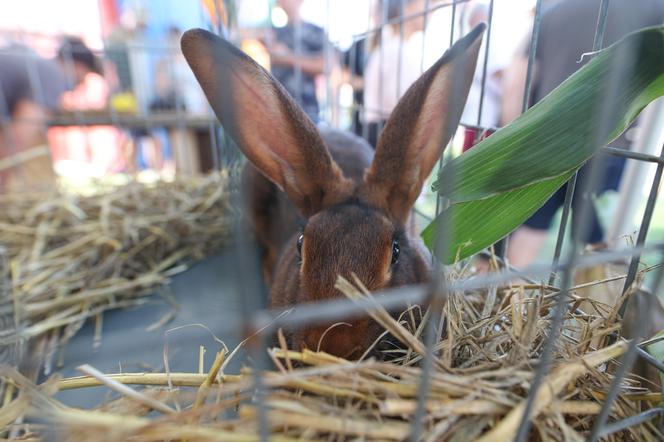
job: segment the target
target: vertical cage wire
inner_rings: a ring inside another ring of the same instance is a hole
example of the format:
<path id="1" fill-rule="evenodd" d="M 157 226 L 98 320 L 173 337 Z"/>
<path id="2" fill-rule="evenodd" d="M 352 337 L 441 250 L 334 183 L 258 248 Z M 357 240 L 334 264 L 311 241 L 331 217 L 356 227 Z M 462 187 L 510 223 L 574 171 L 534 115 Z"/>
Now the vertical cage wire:
<path id="1" fill-rule="evenodd" d="M 452 0 L 452 10 L 450 31 L 449 46 L 451 47 L 454 41 L 455 28 L 456 22 L 457 4 L 457 0 Z M 441 195 L 437 193 L 436 196 L 434 219 L 438 218 L 442 209 L 442 199 Z M 444 154 L 438 159 L 438 165 L 437 170 L 441 170 L 444 160 Z"/>
<path id="2" fill-rule="evenodd" d="M 566 191 L 558 234 L 557 236 L 553 259 L 554 267 L 559 261 L 565 237 L 566 229 L 576 188 L 578 176 L 578 170 L 567 183 Z M 607 23 L 609 0 L 602 0 L 600 6 L 593 44 L 593 53 L 599 51 L 603 45 L 605 28 Z M 524 96 L 524 111 L 527 108 L 530 90 L 527 86 L 527 95 Z M 551 285 L 556 277 L 553 273 L 550 278 L 549 282 Z"/>
<path id="3" fill-rule="evenodd" d="M 550 326 L 550 332 L 541 357 L 540 364 L 535 374 L 517 436 L 517 441 L 524 441 L 530 429 L 530 413 L 538 390 L 550 367 L 555 349 L 555 344 L 563 322 L 563 314 L 565 298 L 571 286 L 574 264 L 577 259 L 577 253 L 583 240 L 589 232 L 592 201 L 580 206 L 572 221 L 573 225 L 573 237 L 571 245 L 566 257 L 566 262 L 570 265 L 563 273 L 561 287 L 554 316 Z M 608 75 L 608 82 L 605 95 L 600 99 L 600 124 L 595 131 L 593 144 L 599 145 L 601 134 L 606 132 L 615 95 L 625 74 L 618 67 L 630 64 L 625 62 L 633 55 L 625 52 L 618 54 L 619 60 L 614 60 Z M 595 157 L 591 161 L 589 167 L 589 179 L 585 182 L 580 196 L 584 197 L 598 187 L 599 183 L 604 179 L 604 172 L 599 158 Z M 608 2 L 607 0 L 603 0 L 597 25 L 596 36 L 602 36 L 604 32 Z M 601 39 L 596 37 L 594 45 L 601 45 Z M 571 197 L 569 202 L 571 206 Z"/>
<path id="4" fill-rule="evenodd" d="M 420 50 L 422 55 L 420 59 L 420 74 L 424 72 L 425 55 L 426 40 L 427 30 L 427 26 L 429 22 L 429 14 L 425 13 L 424 17 L 423 26 L 422 44 Z M 428 11 L 430 7 L 429 0 L 425 0 L 423 7 L 424 11 Z"/>
<path id="5" fill-rule="evenodd" d="M 534 67 L 537 45 L 539 40 L 539 36 L 542 14 L 542 0 L 537 0 L 529 47 L 528 56 L 528 62 L 522 107 L 522 112 L 525 112 L 529 106 L 534 71 Z"/>
<path id="6" fill-rule="evenodd" d="M 11 281 L 8 251 L 4 246 L 0 245 L 0 364 L 16 365 L 20 359 L 20 353 L 21 344 L 18 340 L 18 326 L 19 328 L 17 313 L 11 293 Z M 0 387 L 0 393 L 4 390 Z"/>
<path id="7" fill-rule="evenodd" d="M 397 55 L 396 76 L 396 87 L 394 91 L 396 101 L 400 98 L 403 93 L 401 86 L 402 74 L 403 55 L 404 49 L 404 41 L 405 33 L 404 29 L 405 25 L 405 19 L 401 19 L 401 26 L 399 26 L 399 47 Z M 406 0 L 400 0 L 401 17 L 404 17 L 406 13 L 405 6 L 406 8 Z M 384 59 L 381 62 L 381 72 L 385 72 Z"/>
<path id="8" fill-rule="evenodd" d="M 637 341 L 647 338 L 646 334 L 648 330 L 650 319 L 648 312 L 652 310 L 655 301 L 653 293 L 641 292 L 644 296 L 645 300 L 642 298 L 636 298 L 638 302 L 636 307 L 637 311 L 637 317 L 643 318 L 638 324 L 638 330 L 635 338 L 630 340 L 627 352 L 622 356 L 609 391 L 607 395 L 604 399 L 600 413 L 596 418 L 588 440 L 594 442 L 599 439 L 600 433 L 604 428 L 613 404 L 621 390 L 623 380 L 627 375 L 637 357 Z M 658 293 L 664 274 L 664 266 L 657 271 L 654 293 Z M 664 259 L 664 253 L 660 256 Z"/>
<path id="9" fill-rule="evenodd" d="M 447 285 L 445 268 L 434 261 L 432 278 L 428 288 L 427 311 L 429 317 L 424 330 L 424 341 L 426 352 L 423 359 L 421 377 L 418 387 L 416 408 L 411 425 L 410 440 L 414 442 L 419 441 L 425 425 L 424 420 L 430 382 L 435 361 L 438 356 L 434 351 L 434 346 L 443 338 L 443 331 L 446 325 L 443 315 L 444 307 L 450 293 Z M 435 256 L 446 256 L 449 245 L 449 236 L 451 229 L 452 218 L 444 219 L 440 218 L 434 244 Z M 451 74 L 449 101 L 449 107 L 453 109 L 456 104 L 466 99 L 458 93 L 462 88 L 457 86 L 462 79 L 463 74 L 456 69 L 451 69 Z M 450 47 L 453 42 L 455 25 L 454 21 L 456 14 L 456 1 L 452 2 L 452 23 L 450 27 Z M 455 178 L 455 169 L 450 165 L 446 175 L 442 177 L 445 184 L 452 184 Z M 436 216 L 438 216 L 441 206 L 445 204 L 440 195 L 436 196 Z M 445 115 L 444 127 L 450 128 L 450 114 Z M 440 329 L 436 326 L 438 322 L 436 318 L 441 318 Z M 488 49 L 488 40 L 485 40 L 486 44 Z"/>
<path id="10" fill-rule="evenodd" d="M 491 35 L 494 9 L 494 0 L 490 0 L 488 16 L 488 23 L 485 40 L 484 39 L 485 49 L 482 70 L 482 74 L 480 94 L 477 119 L 477 127 L 482 126 L 481 121 L 483 109 L 485 92 L 487 77 L 487 72 L 491 39 Z"/>
<path id="11" fill-rule="evenodd" d="M 373 34 L 369 32 L 374 14 L 373 10 L 374 6 L 372 2 L 368 2 L 368 9 L 367 30 L 363 37 L 364 37 L 364 54 L 362 62 L 364 63 L 363 72 L 363 79 L 366 73 L 364 70 L 368 61 L 370 44 L 373 37 Z M 366 140 L 369 136 L 369 125 L 365 118 L 366 114 L 366 110 L 364 100 L 358 107 L 359 119 L 363 121 L 362 128 L 362 137 Z M 357 40 L 363 36 L 353 37 L 354 42 L 359 41 Z M 364 99 L 366 99 L 366 90 L 363 90 Z"/>
<path id="12" fill-rule="evenodd" d="M 653 182 L 650 189 L 645 211 L 640 224 L 639 232 L 637 237 L 636 248 L 642 247 L 645 243 L 648 232 L 653 216 L 658 195 L 661 188 L 662 178 L 664 170 L 664 145 L 660 152 L 659 160 Z M 627 291 L 635 280 L 637 273 L 641 255 L 639 254 L 633 256 L 630 261 L 628 272 L 623 289 L 623 293 Z M 624 317 L 627 306 L 625 302 L 621 307 L 619 312 L 621 317 Z"/>
<path id="13" fill-rule="evenodd" d="M 5 92 L 1 86 L 0 89 L 0 127 L 2 134 L 3 141 L 11 156 L 18 154 L 18 148 L 16 140 L 13 133 L 10 129 L 10 125 L 12 121 L 12 115 L 10 114 L 9 103 Z M 2 181 L 2 177 L 0 175 L 0 184 L 4 184 Z M 22 174 L 23 170 L 21 167 L 18 172 Z"/>
<path id="14" fill-rule="evenodd" d="M 525 87 L 524 87 L 522 103 L 522 113 L 528 110 L 531 93 L 534 73 L 536 52 L 539 36 L 542 14 L 542 0 L 537 0 L 536 2 L 530 41 L 528 51 L 528 61 L 526 73 Z M 499 255 L 503 258 L 507 256 L 507 250 L 509 246 L 509 236 L 508 236 L 499 241 Z M 480 125 L 478 116 L 478 126 Z"/>

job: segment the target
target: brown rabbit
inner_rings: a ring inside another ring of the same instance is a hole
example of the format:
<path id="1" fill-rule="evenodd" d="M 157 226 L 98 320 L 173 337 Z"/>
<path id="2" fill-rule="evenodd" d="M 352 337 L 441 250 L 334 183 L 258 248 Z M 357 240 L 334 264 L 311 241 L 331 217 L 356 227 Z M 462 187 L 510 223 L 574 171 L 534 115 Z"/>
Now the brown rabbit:
<path id="1" fill-rule="evenodd" d="M 367 143 L 354 135 L 330 129 L 320 131 L 271 75 L 231 44 L 205 30 L 189 30 L 181 39 L 182 50 L 220 121 L 251 163 L 245 171 L 244 184 L 249 196 L 249 216 L 263 251 L 264 273 L 270 287 L 270 308 L 280 308 L 342 296 L 334 287 L 338 275 L 349 277 L 353 271 L 370 290 L 425 282 L 429 276 L 431 258 L 418 237 L 411 236 L 405 227 L 412 207 L 420 193 L 424 182 L 457 127 L 472 80 L 485 24 L 481 24 L 454 45 L 409 88 L 391 115 L 378 142 L 375 154 Z M 378 326 L 367 318 L 355 318 L 329 330 L 329 323 L 297 331 L 290 337 L 292 346 L 315 348 L 340 356 L 357 357 L 379 334 Z"/>

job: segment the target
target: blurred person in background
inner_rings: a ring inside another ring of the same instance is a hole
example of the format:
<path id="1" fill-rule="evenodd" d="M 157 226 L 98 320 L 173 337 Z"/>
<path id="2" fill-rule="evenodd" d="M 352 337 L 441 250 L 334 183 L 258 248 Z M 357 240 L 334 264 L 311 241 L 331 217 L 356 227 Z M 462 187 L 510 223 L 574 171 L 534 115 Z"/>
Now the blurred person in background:
<path id="1" fill-rule="evenodd" d="M 121 143 L 122 135 L 120 131 L 110 125 L 55 126 L 48 130 L 48 139 L 52 151 L 55 168 L 59 174 L 76 179 L 102 175 L 109 172 L 116 172 L 124 168 L 124 157 L 118 147 Z M 79 37 L 69 36 L 63 38 L 57 57 L 66 69 L 66 78 L 71 89 L 63 94 L 61 101 L 61 111 L 75 116 L 93 113 L 104 113 L 108 106 L 111 93 L 111 86 L 105 77 L 101 59 L 96 56 Z"/>
<path id="2" fill-rule="evenodd" d="M 111 30 L 105 43 L 106 48 L 105 53 L 115 69 L 118 81 L 111 100 L 111 105 L 117 113 L 138 114 L 145 115 L 149 112 L 154 90 L 150 76 L 152 64 L 152 55 L 155 50 L 147 36 L 148 20 L 148 10 L 139 6 L 132 6 L 123 10 L 118 24 Z M 127 131 L 128 135 L 123 146 L 127 172 L 135 174 L 142 165 L 157 169 L 161 156 L 161 145 L 146 127 L 133 127 Z"/>
<path id="3" fill-rule="evenodd" d="M 166 53 L 157 61 L 155 68 L 155 92 L 150 104 L 150 112 L 183 115 L 206 115 L 208 108 L 206 99 L 191 69 L 187 63 L 180 49 L 180 39 L 183 31 L 178 27 L 173 25 L 168 28 Z M 173 151 L 184 148 L 174 141 L 181 131 L 181 128 L 155 127 L 151 132 L 153 143 L 153 149 L 148 154 L 147 163 L 152 165 L 152 168 L 171 176 L 175 171 L 175 154 L 179 155 L 187 153 Z M 209 129 L 205 128 L 196 130 L 197 136 L 209 137 Z"/>
<path id="4" fill-rule="evenodd" d="M 178 109 L 184 110 L 188 114 L 203 115 L 208 113 L 208 102 L 196 78 L 184 57 L 180 48 L 180 41 L 183 31 L 177 26 L 171 25 L 167 32 L 167 52 L 157 61 L 155 71 L 155 91 L 154 96 L 150 103 L 151 112 L 161 111 L 172 111 Z"/>
<path id="5" fill-rule="evenodd" d="M 499 121 L 501 97 L 501 79 L 503 70 L 505 66 L 496 56 L 494 49 L 501 51 L 502 47 L 495 44 L 496 36 L 494 31 L 492 38 L 492 42 L 487 65 L 481 120 L 478 122 L 479 109 L 483 78 L 483 66 L 486 53 L 486 35 L 483 39 L 473 81 L 461 119 L 462 124 L 473 126 L 477 125 L 486 128 L 496 127 Z M 484 0 L 465 4 L 461 16 L 467 18 L 467 28 L 471 29 L 480 23 L 489 21 L 489 5 Z"/>
<path id="6" fill-rule="evenodd" d="M 364 103 L 364 76 L 369 38 L 365 36 L 361 38 L 354 40 L 350 48 L 343 53 L 342 58 L 342 64 L 346 81 L 349 82 L 353 89 L 353 99 L 351 113 L 351 131 L 359 136 L 363 136 L 364 132 L 364 127 L 361 116 Z"/>
<path id="7" fill-rule="evenodd" d="M 484 137 L 492 133 L 499 126 L 504 89 L 504 73 L 511 64 L 515 53 L 519 48 L 522 40 L 522 33 L 528 29 L 532 19 L 524 6 L 520 6 L 513 2 L 494 2 L 492 12 L 489 0 L 475 0 L 459 6 L 459 22 L 457 26 L 463 35 L 480 23 L 491 21 L 490 42 L 488 32 L 484 35 L 474 76 L 464 110 L 460 122 L 465 127 L 463 151 L 467 150 Z M 484 56 L 488 57 L 486 64 L 486 76 L 484 72 L 485 64 Z M 486 51 L 487 43 L 490 48 Z M 482 105 L 480 110 L 480 100 Z"/>
<path id="8" fill-rule="evenodd" d="M 363 122 L 367 125 L 368 141 L 375 148 L 378 137 L 387 119 L 403 94 L 420 76 L 423 63 L 423 32 L 425 23 L 424 8 L 425 4 L 424 0 L 381 0 L 376 3 L 375 23 L 390 23 L 383 27 L 377 37 L 378 41 L 371 48 L 364 74 L 364 109 Z"/>
<path id="9" fill-rule="evenodd" d="M 536 52 L 530 106 L 534 105 L 587 62 L 590 57 L 584 57 L 580 63 L 581 55 L 592 50 L 600 4 L 600 0 L 562 0 L 553 4 L 543 12 Z M 523 268 L 534 261 L 548 237 L 548 230 L 555 214 L 564 202 L 566 186 L 562 186 L 537 212 L 512 234 L 508 249 L 508 257 L 511 264 Z M 664 1 L 659 0 L 610 1 L 603 46 L 607 47 L 629 33 L 644 27 L 660 25 L 664 22 Z M 521 113 L 522 102 L 528 59 L 528 48 L 518 52 L 513 64 L 506 73 L 506 89 L 502 106 L 501 124 L 507 124 Z M 573 203 L 573 216 L 578 215 L 580 204 L 591 204 L 590 227 L 586 236 L 580 240 L 596 248 L 603 247 L 604 235 L 591 195 L 580 195 L 589 174 L 584 166 L 580 171 Z M 598 193 L 617 188 L 625 159 L 611 156 L 606 161 L 605 181 L 590 191 Z M 633 131 L 629 130 L 611 144 L 616 147 L 629 148 Z M 576 224 L 573 219 L 572 226 Z"/>
<path id="10" fill-rule="evenodd" d="M 319 105 L 316 93 L 316 77 L 324 73 L 325 66 L 324 53 L 326 42 L 325 30 L 302 19 L 300 13 L 302 0 L 277 0 L 277 5 L 288 15 L 288 23 L 282 27 L 273 27 L 265 39 L 265 45 L 269 53 L 272 74 L 285 88 L 315 123 L 319 123 Z"/>
<path id="11" fill-rule="evenodd" d="M 115 68 L 118 83 L 112 92 L 118 96 L 114 98 L 114 105 L 119 112 L 142 113 L 147 111 L 151 97 L 151 83 L 150 72 L 152 53 L 155 48 L 150 47 L 151 41 L 147 38 L 148 18 L 148 13 L 146 9 L 141 7 L 130 7 L 123 10 L 118 23 L 113 27 L 105 41 L 105 55 Z"/>
<path id="12" fill-rule="evenodd" d="M 155 74 L 155 92 L 149 107 L 152 112 L 181 110 L 191 114 L 205 114 L 208 108 L 206 99 L 193 73 L 186 62 L 180 48 L 181 28 L 172 25 L 168 30 L 166 52 L 156 63 Z"/>
<path id="13" fill-rule="evenodd" d="M 80 39 L 71 38 L 64 41 L 53 60 L 41 58 L 31 50 L 23 46 L 13 45 L 0 50 L 0 115 L 2 119 L 2 125 L 0 129 L 0 189 L 5 190 L 12 188 L 53 188 L 55 177 L 49 149 L 46 145 L 46 119 L 61 106 L 61 99 L 66 90 L 73 88 L 80 84 L 89 72 L 98 72 L 100 67 L 91 51 Z"/>

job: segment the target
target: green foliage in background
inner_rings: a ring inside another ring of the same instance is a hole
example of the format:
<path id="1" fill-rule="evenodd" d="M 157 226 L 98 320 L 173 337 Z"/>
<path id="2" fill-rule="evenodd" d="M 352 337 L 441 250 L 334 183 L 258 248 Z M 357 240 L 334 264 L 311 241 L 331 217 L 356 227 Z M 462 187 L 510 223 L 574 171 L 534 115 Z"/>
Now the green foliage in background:
<path id="1" fill-rule="evenodd" d="M 664 27 L 654 27 L 634 32 L 601 52 L 541 101 L 511 123 L 443 167 L 432 188 L 448 200 L 449 204 L 421 235 L 429 248 L 433 248 L 438 229 L 445 225 L 446 251 L 437 254 L 443 262 L 450 263 L 469 256 L 496 242 L 524 222 L 600 148 L 616 138 L 630 125 L 645 106 L 664 94 Z"/>

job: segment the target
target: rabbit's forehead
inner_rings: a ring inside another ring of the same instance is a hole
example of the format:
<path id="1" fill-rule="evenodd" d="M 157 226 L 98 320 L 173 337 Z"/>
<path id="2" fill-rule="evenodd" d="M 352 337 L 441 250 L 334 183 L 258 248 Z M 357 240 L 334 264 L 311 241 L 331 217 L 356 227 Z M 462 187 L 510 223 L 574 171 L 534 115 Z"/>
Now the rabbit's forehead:
<path id="1" fill-rule="evenodd" d="M 306 225 L 304 233 L 304 241 L 301 254 L 302 262 L 302 271 L 305 290 L 317 294 L 326 293 L 330 296 L 335 293 L 334 286 L 338 275 L 349 277 L 353 274 L 357 275 L 370 290 L 375 290 L 388 284 L 391 276 L 390 263 L 394 235 L 400 232 L 385 214 L 374 208 L 351 204 L 328 209 L 313 216 Z"/>
<path id="2" fill-rule="evenodd" d="M 392 221 L 380 210 L 361 204 L 342 204 L 327 209 L 313 216 L 309 221 L 305 229 L 305 236 L 328 237 L 332 239 L 342 236 L 358 237 L 376 241 L 383 240 L 390 240 L 395 231 L 395 227 Z"/>

